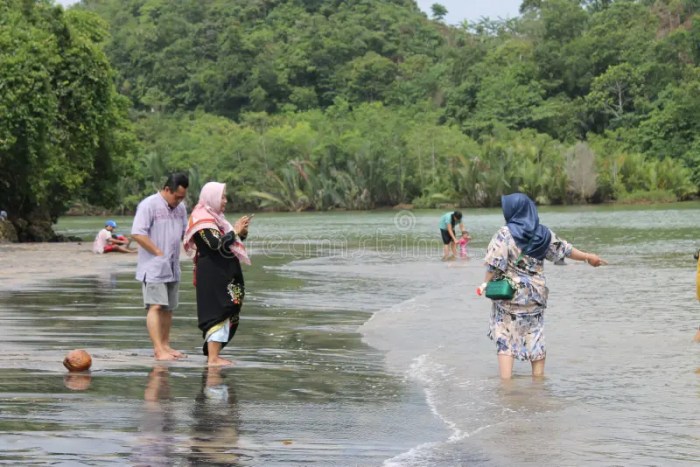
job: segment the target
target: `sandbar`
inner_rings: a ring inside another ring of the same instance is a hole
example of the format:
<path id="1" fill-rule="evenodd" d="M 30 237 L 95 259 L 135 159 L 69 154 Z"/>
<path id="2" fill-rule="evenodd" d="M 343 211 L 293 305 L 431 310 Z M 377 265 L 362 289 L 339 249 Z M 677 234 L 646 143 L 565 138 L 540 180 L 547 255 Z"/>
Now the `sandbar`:
<path id="1" fill-rule="evenodd" d="M 137 254 L 112 253 L 104 254 L 96 254 L 91 251 L 92 246 L 91 242 L 62 242 L 58 243 L 8 243 L 0 244 L 0 292 L 45 287 L 47 281 L 73 277 L 79 277 L 99 275 L 109 272 L 122 272 L 135 269 L 137 260 Z"/>

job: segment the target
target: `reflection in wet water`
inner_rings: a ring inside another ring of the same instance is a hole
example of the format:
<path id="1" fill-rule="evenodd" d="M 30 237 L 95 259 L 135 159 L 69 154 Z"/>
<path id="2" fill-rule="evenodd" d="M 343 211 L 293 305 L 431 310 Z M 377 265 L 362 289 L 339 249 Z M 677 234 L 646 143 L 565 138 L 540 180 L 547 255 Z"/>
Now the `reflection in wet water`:
<path id="1" fill-rule="evenodd" d="M 240 413 L 233 386 L 227 385 L 221 367 L 209 367 L 202 371 L 202 388 L 195 400 L 192 412 L 193 423 L 192 427 L 190 453 L 187 457 L 195 465 L 234 465 L 240 458 L 238 450 Z"/>
<path id="2" fill-rule="evenodd" d="M 92 375 L 88 372 L 84 373 L 69 373 L 65 375 L 64 380 L 64 384 L 66 388 L 76 391 L 83 391 L 89 389 L 92 379 Z"/>
<path id="3" fill-rule="evenodd" d="M 280 465 L 317 463 L 337 466 L 351 460 L 361 465 L 380 465 L 382 460 L 425 440 L 423 430 L 429 430 L 436 439 L 444 429 L 433 419 L 418 388 L 404 388 L 402 377 L 386 374 L 382 353 L 361 343 L 355 328 L 370 316 L 334 289 L 326 307 L 304 307 L 304 280 L 275 274 L 283 259 L 258 257 L 246 276 L 250 292 L 235 341 L 224 354 L 237 364 L 225 369 L 206 369 L 196 317 L 190 270 L 185 264 L 180 308 L 175 313 L 171 341 L 190 355 L 186 360 L 161 365 L 154 362 L 146 329 L 140 289 L 130 269 L 92 278 L 76 278 L 45 284 L 43 288 L 0 294 L 0 462 L 137 465 Z M 61 363 L 67 350 L 84 347 L 94 358 L 90 374 L 67 374 Z M 400 423 L 407 418 L 421 420 L 420 428 Z M 281 306 L 271 306 L 266 297 L 280 297 Z"/>
<path id="4" fill-rule="evenodd" d="M 132 461 L 134 465 L 165 466 L 173 464 L 177 445 L 176 430 L 176 420 L 173 412 L 174 406 L 174 398 L 171 390 L 169 368 L 163 365 L 155 365 L 149 374 L 144 394 L 144 404 L 140 421 L 139 430 L 142 435 L 139 440 L 139 444 L 134 448 Z"/>

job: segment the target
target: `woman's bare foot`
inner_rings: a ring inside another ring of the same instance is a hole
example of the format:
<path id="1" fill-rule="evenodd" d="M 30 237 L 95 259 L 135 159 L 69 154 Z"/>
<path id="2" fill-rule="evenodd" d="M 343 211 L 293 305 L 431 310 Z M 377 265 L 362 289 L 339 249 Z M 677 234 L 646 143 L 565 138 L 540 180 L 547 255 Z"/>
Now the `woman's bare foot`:
<path id="1" fill-rule="evenodd" d="M 232 365 L 233 363 L 232 361 L 217 357 L 218 358 L 208 360 L 207 365 L 210 366 L 221 366 Z"/>

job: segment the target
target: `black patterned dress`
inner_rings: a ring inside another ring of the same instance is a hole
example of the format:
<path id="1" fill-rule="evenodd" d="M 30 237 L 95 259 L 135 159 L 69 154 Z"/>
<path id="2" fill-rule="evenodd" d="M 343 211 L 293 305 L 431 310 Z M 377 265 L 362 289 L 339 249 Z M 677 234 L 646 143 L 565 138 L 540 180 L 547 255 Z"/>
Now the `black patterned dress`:
<path id="1" fill-rule="evenodd" d="M 202 229 L 195 233 L 193 237 L 197 250 L 195 261 L 196 297 L 199 329 L 202 330 L 205 341 L 203 347 L 203 355 L 208 355 L 206 339 L 208 332 L 230 318 L 229 342 L 233 337 L 238 327 L 240 311 L 244 297 L 244 281 L 241 266 L 239 261 L 230 249 L 236 238 L 234 233 L 230 232 L 225 235 L 215 229 Z M 226 346 L 227 342 L 222 342 L 222 348 Z"/>

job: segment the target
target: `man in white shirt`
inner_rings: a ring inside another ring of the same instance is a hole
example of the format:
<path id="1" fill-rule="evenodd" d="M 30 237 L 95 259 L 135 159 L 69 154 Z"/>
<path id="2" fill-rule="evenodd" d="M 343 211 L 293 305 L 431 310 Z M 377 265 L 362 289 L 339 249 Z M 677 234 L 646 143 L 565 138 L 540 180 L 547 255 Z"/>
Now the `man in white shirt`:
<path id="1" fill-rule="evenodd" d="M 134 253 L 138 250 L 129 248 L 130 241 L 125 237 L 121 236 L 114 236 L 113 231 L 117 226 L 116 222 L 112 220 L 108 220 L 105 224 L 105 228 L 98 232 L 93 244 L 93 252 L 97 254 L 112 252 Z"/>

